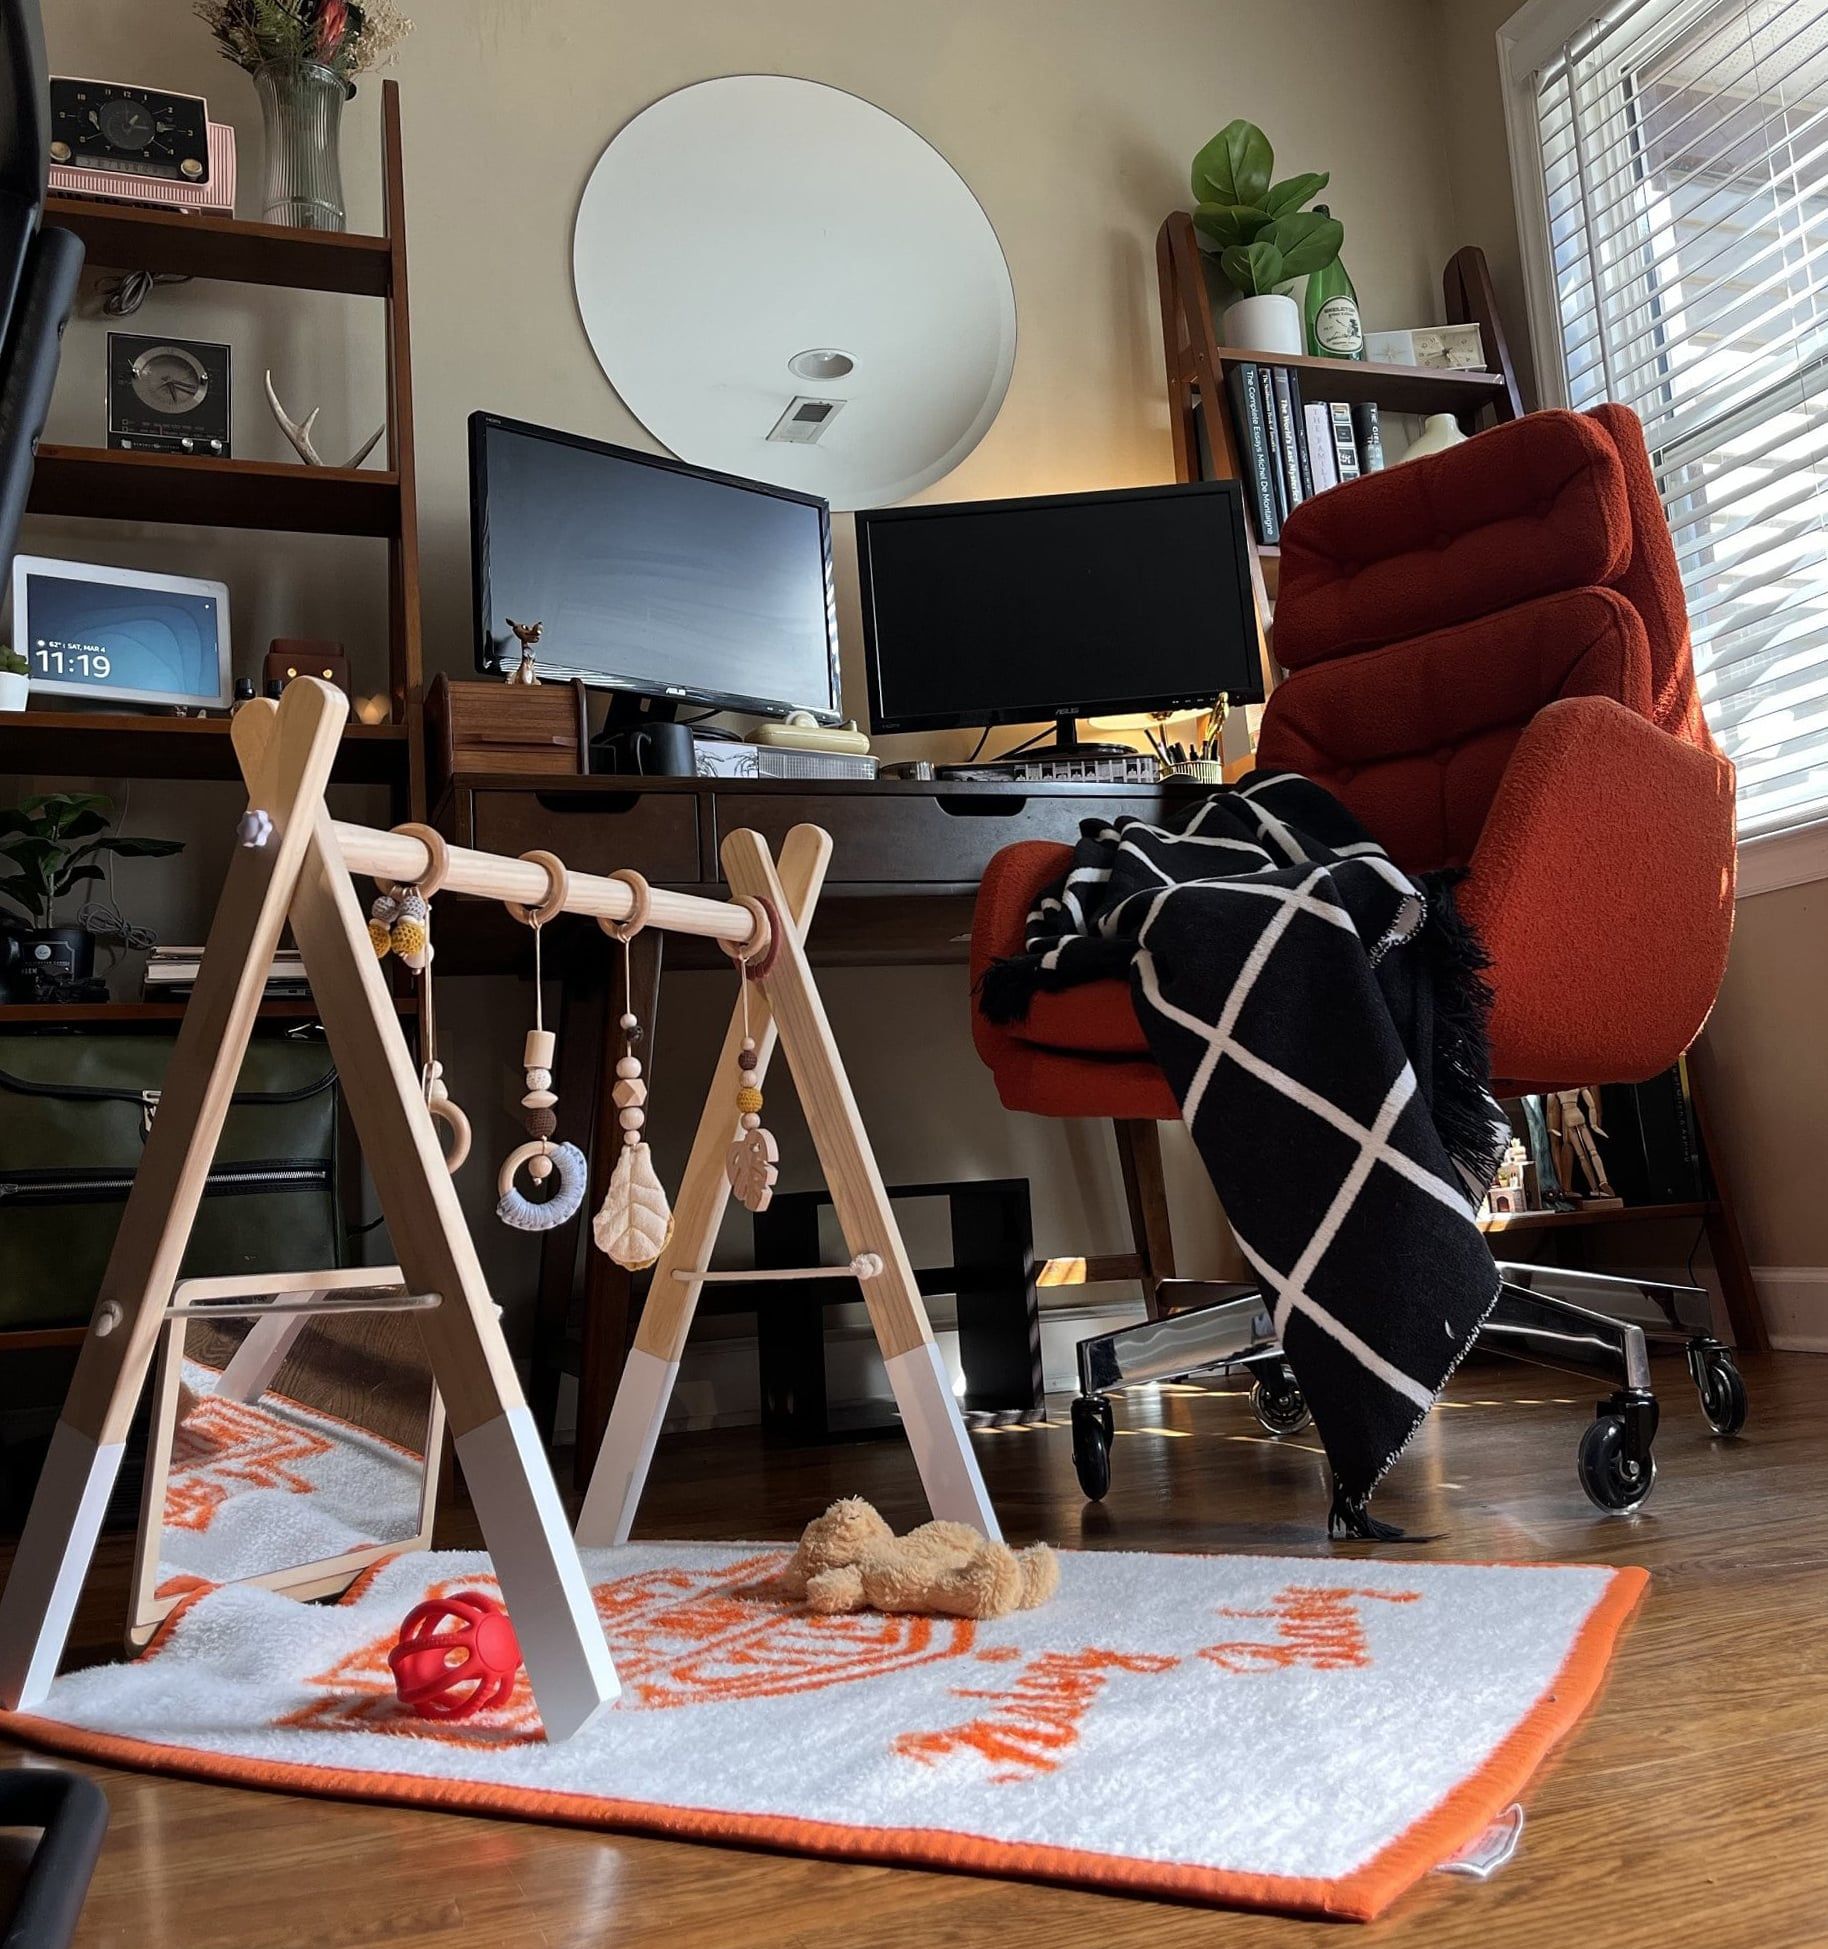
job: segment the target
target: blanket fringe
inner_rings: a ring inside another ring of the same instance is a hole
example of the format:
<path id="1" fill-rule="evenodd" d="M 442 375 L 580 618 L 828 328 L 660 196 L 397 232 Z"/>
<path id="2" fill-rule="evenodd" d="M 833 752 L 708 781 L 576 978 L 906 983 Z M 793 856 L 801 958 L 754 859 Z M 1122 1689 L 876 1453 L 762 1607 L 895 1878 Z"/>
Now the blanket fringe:
<path id="1" fill-rule="evenodd" d="M 1432 978 L 1434 1014 L 1431 1117 L 1450 1158 L 1480 1196 L 1489 1185 L 1501 1155 L 1489 1091 L 1491 1072 L 1489 1021 L 1494 997 L 1485 976 L 1492 962 L 1476 929 L 1459 911 L 1455 889 L 1465 875 L 1459 871 L 1443 871 L 1424 876 L 1428 908 L 1421 942 Z"/>
<path id="2" fill-rule="evenodd" d="M 999 959 L 985 969 L 976 986 L 979 1009 L 986 1020 L 998 1025 L 1006 1025 L 1024 1020 L 1038 986 L 1036 957 L 1026 956 Z"/>
<path id="3" fill-rule="evenodd" d="M 1352 1540 L 1385 1541 L 1408 1540 L 1406 1532 L 1400 1527 L 1385 1523 L 1369 1514 L 1366 1497 L 1351 1497 L 1336 1483 L 1327 1521 L 1328 1537 Z"/>

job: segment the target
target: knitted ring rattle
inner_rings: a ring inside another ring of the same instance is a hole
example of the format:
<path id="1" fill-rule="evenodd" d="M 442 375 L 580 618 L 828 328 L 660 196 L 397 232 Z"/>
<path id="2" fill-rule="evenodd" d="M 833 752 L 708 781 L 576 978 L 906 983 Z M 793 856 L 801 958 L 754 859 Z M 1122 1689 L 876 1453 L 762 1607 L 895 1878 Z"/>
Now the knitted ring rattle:
<path id="1" fill-rule="evenodd" d="M 576 1145 L 566 1142 L 555 1144 L 543 1139 L 522 1143 L 504 1159 L 498 1175 L 498 1219 L 517 1230 L 537 1232 L 555 1229 L 575 1216 L 582 1206 L 588 1182 L 588 1162 Z M 544 1158 L 558 1187 L 544 1202 L 534 1203 L 512 1183 L 520 1166 L 536 1158 Z"/>

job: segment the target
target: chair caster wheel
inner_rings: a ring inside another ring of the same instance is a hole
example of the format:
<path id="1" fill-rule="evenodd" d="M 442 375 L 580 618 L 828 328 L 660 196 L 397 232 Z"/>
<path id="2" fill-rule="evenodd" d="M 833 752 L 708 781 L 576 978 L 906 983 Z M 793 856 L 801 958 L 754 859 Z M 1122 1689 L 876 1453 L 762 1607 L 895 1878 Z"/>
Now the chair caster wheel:
<path id="1" fill-rule="evenodd" d="M 1087 1499 L 1095 1502 L 1103 1499 L 1108 1490 L 1110 1478 L 1110 1450 L 1113 1434 L 1112 1412 L 1109 1401 L 1101 1396 L 1081 1396 L 1072 1402 L 1073 1463 L 1079 1484 Z"/>
<path id="2" fill-rule="evenodd" d="M 1261 1426 L 1272 1436 L 1294 1435 L 1312 1424 L 1312 1414 L 1292 1371 L 1286 1363 L 1282 1363 L 1266 1378 L 1259 1378 L 1253 1384 L 1249 1397 L 1251 1407 Z"/>
<path id="3" fill-rule="evenodd" d="M 1639 1435 L 1630 1406 L 1619 1412 L 1616 1402 L 1603 1404 L 1600 1413 L 1583 1434 L 1577 1455 L 1577 1472 L 1584 1492 L 1596 1507 L 1609 1513 L 1629 1513 L 1640 1507 L 1650 1494 L 1656 1480 L 1656 1464 L 1646 1435 Z M 1641 1426 L 1648 1430 L 1649 1414 L 1645 1414 Z"/>
<path id="4" fill-rule="evenodd" d="M 1698 1390 L 1703 1413 L 1716 1435 L 1736 1436 L 1745 1426 L 1749 1406 L 1746 1391 L 1732 1348 L 1704 1337 L 1691 1343 L 1688 1352 L 1690 1370 Z"/>

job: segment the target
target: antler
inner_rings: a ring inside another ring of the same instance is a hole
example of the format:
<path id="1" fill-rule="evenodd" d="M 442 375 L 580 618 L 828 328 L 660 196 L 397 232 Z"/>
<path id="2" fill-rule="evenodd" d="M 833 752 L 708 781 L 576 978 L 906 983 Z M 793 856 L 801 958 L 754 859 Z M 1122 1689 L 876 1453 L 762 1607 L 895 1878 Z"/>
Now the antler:
<path id="1" fill-rule="evenodd" d="M 308 466 L 322 466 L 327 465 L 312 443 L 312 431 L 322 407 L 314 407 L 302 422 L 294 421 L 287 413 L 278 398 L 269 368 L 265 374 L 265 389 L 272 413 L 291 445 Z M 384 422 L 344 464 L 349 471 L 357 468 L 379 442 L 385 430 Z"/>

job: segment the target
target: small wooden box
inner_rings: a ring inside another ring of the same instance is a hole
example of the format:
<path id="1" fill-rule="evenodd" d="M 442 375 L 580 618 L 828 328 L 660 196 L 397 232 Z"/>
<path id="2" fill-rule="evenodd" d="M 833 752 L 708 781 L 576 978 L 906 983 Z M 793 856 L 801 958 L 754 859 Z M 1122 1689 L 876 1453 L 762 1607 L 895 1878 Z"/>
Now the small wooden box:
<path id="1" fill-rule="evenodd" d="M 455 774 L 536 774 L 575 777 L 588 771 L 588 717 L 585 688 L 581 682 L 546 682 L 533 686 L 473 681 L 454 682 L 439 672 L 426 694 L 425 711 L 432 801 L 434 805 Z"/>

